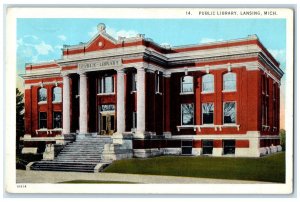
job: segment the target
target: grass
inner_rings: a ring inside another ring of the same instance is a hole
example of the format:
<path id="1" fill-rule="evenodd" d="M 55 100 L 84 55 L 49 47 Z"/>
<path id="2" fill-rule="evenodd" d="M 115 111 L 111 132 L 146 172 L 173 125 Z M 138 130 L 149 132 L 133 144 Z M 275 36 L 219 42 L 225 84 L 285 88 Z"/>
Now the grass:
<path id="1" fill-rule="evenodd" d="M 206 178 L 227 179 L 249 180 L 285 183 L 285 153 L 281 152 L 269 156 L 258 158 L 245 158 L 223 157 L 207 157 L 203 156 L 199 157 L 165 156 L 142 159 L 131 159 L 115 161 L 103 171 L 110 173 L 120 173 L 141 174 L 156 175 L 179 176 L 193 177 Z"/>
<path id="2" fill-rule="evenodd" d="M 74 180 L 70 181 L 61 182 L 59 183 L 74 184 L 135 184 L 132 182 L 116 181 L 108 181 L 92 180 Z"/>

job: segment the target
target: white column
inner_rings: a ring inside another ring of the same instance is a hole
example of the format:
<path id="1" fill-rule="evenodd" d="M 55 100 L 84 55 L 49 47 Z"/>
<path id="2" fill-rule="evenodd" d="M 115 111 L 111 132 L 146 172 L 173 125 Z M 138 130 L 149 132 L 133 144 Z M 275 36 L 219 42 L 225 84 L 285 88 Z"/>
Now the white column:
<path id="1" fill-rule="evenodd" d="M 144 136 L 145 128 L 145 70 L 142 66 L 141 68 L 137 68 L 137 109 L 137 127 L 136 136 L 140 136 L 142 137 Z"/>
<path id="2" fill-rule="evenodd" d="M 69 134 L 70 132 L 70 80 L 69 75 L 63 75 L 63 132 L 61 133 L 65 134 Z"/>
<path id="3" fill-rule="evenodd" d="M 88 132 L 87 129 L 87 77 L 85 73 L 80 73 L 80 87 L 79 91 L 80 97 L 80 115 L 79 130 L 80 134 L 84 134 Z"/>
<path id="4" fill-rule="evenodd" d="M 122 68 L 121 70 L 117 70 L 117 132 L 120 136 L 125 130 L 125 98 L 124 85 L 125 87 L 124 78 L 124 71 Z"/>

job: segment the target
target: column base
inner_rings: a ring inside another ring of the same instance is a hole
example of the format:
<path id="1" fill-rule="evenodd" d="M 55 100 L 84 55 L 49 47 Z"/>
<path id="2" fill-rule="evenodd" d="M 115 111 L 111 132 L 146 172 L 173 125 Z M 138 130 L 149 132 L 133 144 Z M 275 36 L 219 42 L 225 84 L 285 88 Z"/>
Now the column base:
<path id="1" fill-rule="evenodd" d="M 113 144 L 123 144 L 123 134 L 119 132 L 115 132 L 114 134 L 113 132 L 112 138 Z"/>

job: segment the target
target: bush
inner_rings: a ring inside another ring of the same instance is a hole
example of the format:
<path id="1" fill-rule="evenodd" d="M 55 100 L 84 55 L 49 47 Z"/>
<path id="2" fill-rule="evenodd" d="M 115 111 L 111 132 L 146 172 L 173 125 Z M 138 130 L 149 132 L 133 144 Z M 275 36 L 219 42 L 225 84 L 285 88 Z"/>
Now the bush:
<path id="1" fill-rule="evenodd" d="M 280 144 L 282 147 L 282 151 L 285 151 L 286 147 L 286 131 L 284 129 L 280 129 L 279 136 L 280 134 Z"/>
<path id="2" fill-rule="evenodd" d="M 20 169 L 24 170 L 26 169 L 26 165 L 31 162 L 35 161 L 39 161 L 43 158 L 42 154 L 21 154 L 16 156 L 16 169 Z"/>

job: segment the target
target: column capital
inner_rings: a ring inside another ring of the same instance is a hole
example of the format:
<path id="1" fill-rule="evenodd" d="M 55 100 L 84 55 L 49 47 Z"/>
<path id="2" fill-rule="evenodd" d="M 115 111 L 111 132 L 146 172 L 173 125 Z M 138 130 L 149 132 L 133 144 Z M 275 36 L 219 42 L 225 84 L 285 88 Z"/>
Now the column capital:
<path id="1" fill-rule="evenodd" d="M 68 72 L 62 71 L 61 73 L 62 77 L 69 77 L 70 75 L 70 73 Z"/>
<path id="2" fill-rule="evenodd" d="M 86 72 L 80 72 L 82 71 L 78 72 L 78 73 L 80 76 L 81 77 L 86 77 L 86 75 L 87 77 Z"/>
<path id="3" fill-rule="evenodd" d="M 124 75 L 125 71 L 125 66 L 124 68 L 120 68 L 116 69 L 117 73 L 120 74 L 118 73 L 123 73 Z"/>
<path id="4" fill-rule="evenodd" d="M 137 66 L 135 67 L 137 71 L 146 71 L 147 68 L 143 66 Z"/>

